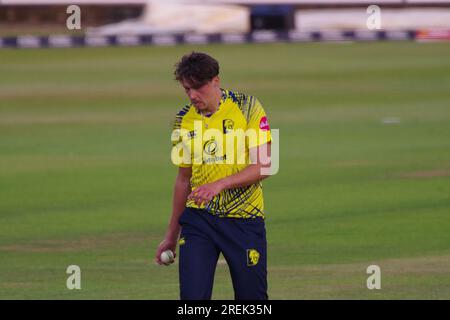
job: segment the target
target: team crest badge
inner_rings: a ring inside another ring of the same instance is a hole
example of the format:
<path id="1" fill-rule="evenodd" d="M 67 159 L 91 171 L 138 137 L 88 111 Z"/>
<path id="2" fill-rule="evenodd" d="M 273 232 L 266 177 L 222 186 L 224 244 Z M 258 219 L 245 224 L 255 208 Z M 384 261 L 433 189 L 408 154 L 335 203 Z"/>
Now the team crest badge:
<path id="1" fill-rule="evenodd" d="M 254 249 L 248 249 L 247 252 L 247 266 L 253 266 L 257 265 L 259 261 L 260 255 L 258 251 Z"/>
<path id="2" fill-rule="evenodd" d="M 225 134 L 229 132 L 234 129 L 234 121 L 230 119 L 224 119 L 223 122 L 223 133 Z"/>

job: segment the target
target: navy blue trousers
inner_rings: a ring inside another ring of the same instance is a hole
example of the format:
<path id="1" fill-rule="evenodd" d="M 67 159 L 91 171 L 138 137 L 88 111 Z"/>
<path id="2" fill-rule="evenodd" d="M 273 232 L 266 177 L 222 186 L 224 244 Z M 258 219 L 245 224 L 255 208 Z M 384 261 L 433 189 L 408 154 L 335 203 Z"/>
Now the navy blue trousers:
<path id="1" fill-rule="evenodd" d="M 220 217 L 214 216 L 203 210 L 191 208 L 186 208 L 180 218 L 179 222 L 182 227 L 180 238 L 179 259 L 180 300 L 207 300 L 211 299 L 215 272 L 219 254 L 222 253 L 229 267 L 236 300 L 257 300 L 268 299 L 267 292 L 267 264 L 266 249 L 267 245 L 266 238 L 265 224 L 263 218 L 245 219 Z"/>

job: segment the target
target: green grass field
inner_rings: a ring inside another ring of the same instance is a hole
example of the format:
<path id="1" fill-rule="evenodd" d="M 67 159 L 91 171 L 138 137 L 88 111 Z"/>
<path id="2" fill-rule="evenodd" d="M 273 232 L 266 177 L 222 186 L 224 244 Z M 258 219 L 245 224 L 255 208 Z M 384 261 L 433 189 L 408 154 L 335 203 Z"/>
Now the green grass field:
<path id="1" fill-rule="evenodd" d="M 269 298 L 274 299 L 450 299 L 450 59 L 450 44 L 444 43 L 383 42 L 379 43 L 336 44 L 319 43 L 118 48 L 15 50 L 0 50 L 0 299 L 178 299 L 178 266 L 163 267 L 152 264 L 156 245 L 162 240 L 170 213 L 172 190 L 176 169 L 170 162 L 170 134 L 172 117 L 186 102 L 184 92 L 172 78 L 173 66 L 181 55 L 194 49 L 209 52 L 221 62 L 223 87 L 256 95 L 265 106 L 272 128 L 280 128 L 280 173 L 264 182 L 269 250 Z M 213 299 L 233 299 L 233 292 L 227 267 L 221 260 L 217 269 Z M 73 263 L 82 269 L 82 290 L 66 289 L 66 267 Z M 382 273 L 381 290 L 368 290 L 366 268 L 372 264 L 379 265 Z"/>

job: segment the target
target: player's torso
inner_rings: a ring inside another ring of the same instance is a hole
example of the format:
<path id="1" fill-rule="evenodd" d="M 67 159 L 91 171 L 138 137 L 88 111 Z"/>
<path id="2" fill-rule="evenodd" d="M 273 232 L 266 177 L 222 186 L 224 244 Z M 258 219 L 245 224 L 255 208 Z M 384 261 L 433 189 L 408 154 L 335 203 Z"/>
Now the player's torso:
<path id="1" fill-rule="evenodd" d="M 232 99 L 226 99 L 220 106 L 218 110 L 209 117 L 203 116 L 196 111 L 195 107 L 190 106 L 183 118 L 180 127 L 184 133 L 184 141 L 190 147 L 192 168 L 191 186 L 193 190 L 199 186 L 216 181 L 239 172 L 248 166 L 249 158 L 247 141 L 245 136 L 247 128 L 247 119 L 239 104 Z M 188 201 L 187 207 L 205 208 L 212 213 L 224 215 L 230 217 L 243 217 L 262 216 L 263 204 L 261 183 L 258 183 L 247 187 L 225 190 L 206 206 L 198 206 L 192 201 Z"/>
<path id="2" fill-rule="evenodd" d="M 245 167 L 248 163 L 248 148 L 246 141 L 245 133 L 247 129 L 247 122 L 243 114 L 237 105 L 231 101 L 227 101 L 222 104 L 217 112 L 208 117 L 200 115 L 193 106 L 183 119 L 182 128 L 188 131 L 190 148 L 192 154 L 191 159 L 193 166 L 193 170 L 205 170 L 210 172 L 211 178 L 218 178 L 217 174 L 226 176 L 236 172 L 236 170 Z"/>

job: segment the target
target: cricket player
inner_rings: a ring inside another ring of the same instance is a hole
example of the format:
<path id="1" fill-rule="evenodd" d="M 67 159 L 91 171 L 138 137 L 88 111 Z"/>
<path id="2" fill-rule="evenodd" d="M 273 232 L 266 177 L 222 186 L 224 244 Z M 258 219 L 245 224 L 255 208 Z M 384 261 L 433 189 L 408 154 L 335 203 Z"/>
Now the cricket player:
<path id="1" fill-rule="evenodd" d="M 183 87 L 190 103 L 180 110 L 175 118 L 172 139 L 173 148 L 172 156 L 184 153 L 181 161 L 174 161 L 178 167 L 173 196 L 173 208 L 165 237 L 157 249 L 155 261 L 162 265 L 160 256 L 163 251 L 170 249 L 174 252 L 179 242 L 179 266 L 180 298 L 184 300 L 211 299 L 215 271 L 219 256 L 222 253 L 229 267 L 236 299 L 243 300 L 268 299 L 267 290 L 267 259 L 265 221 L 262 186 L 261 181 L 270 175 L 264 169 L 270 168 L 270 151 L 271 135 L 266 115 L 260 102 L 256 97 L 220 88 L 219 65 L 215 59 L 205 53 L 193 52 L 186 55 L 176 64 L 175 77 Z M 246 133 L 244 144 L 232 145 L 232 141 L 239 140 L 231 138 L 237 131 Z"/>

